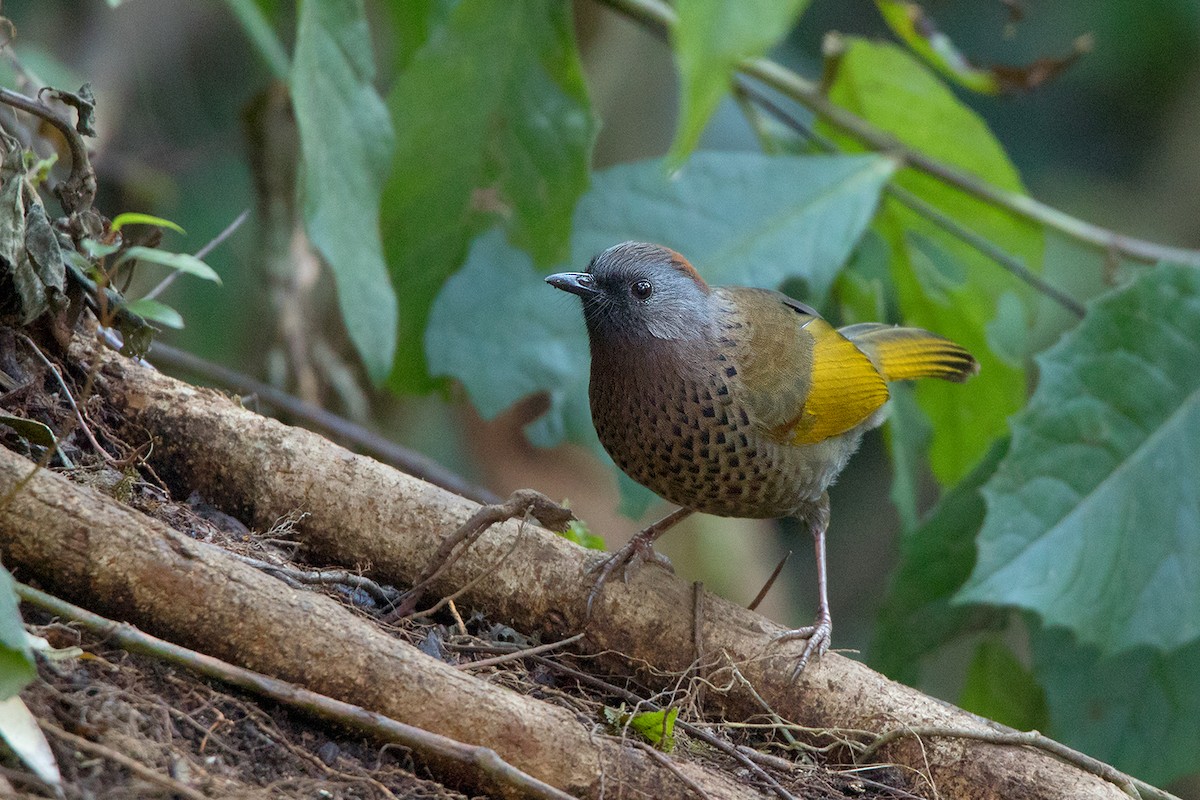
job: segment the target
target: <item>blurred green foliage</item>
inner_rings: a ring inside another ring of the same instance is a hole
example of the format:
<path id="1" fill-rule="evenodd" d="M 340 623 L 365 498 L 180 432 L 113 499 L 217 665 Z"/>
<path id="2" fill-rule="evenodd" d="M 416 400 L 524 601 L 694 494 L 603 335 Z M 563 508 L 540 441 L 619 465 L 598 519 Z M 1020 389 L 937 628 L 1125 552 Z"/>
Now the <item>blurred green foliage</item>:
<path id="1" fill-rule="evenodd" d="M 923 154 L 1019 196 L 1026 191 L 1102 224 L 1198 246 L 1192 199 L 1200 189 L 1195 128 L 1200 122 L 1200 10 L 1189 0 L 1102 4 L 927 3 L 948 38 L 934 53 L 900 26 L 909 44 L 877 41 L 890 27 L 871 4 L 683 1 L 666 45 L 648 45 L 629 22 L 593 3 L 527 2 L 476 0 L 262 2 L 123 4 L 8 1 L 22 61 L 54 75 L 85 75 L 100 96 L 102 208 L 145 210 L 179 221 L 202 243 L 255 201 L 247 165 L 236 156 L 243 106 L 275 76 L 287 76 L 300 138 L 297 184 L 306 232 L 333 271 L 342 322 L 368 372 L 394 390 L 428 389 L 454 376 L 484 415 L 494 416 L 533 391 L 549 392 L 549 411 L 529 428 L 534 441 L 595 443 L 586 408 L 586 347 L 577 307 L 540 283 L 555 266 L 581 266 L 599 248 L 631 237 L 657 240 L 685 252 L 712 282 L 798 287 L 835 320 L 885 319 L 923 325 L 959 340 L 979 356 L 984 371 L 966 386 L 923 386 L 898 394 L 890 442 L 902 521 L 901 557 L 867 659 L 891 674 L 1017 724 L 1032 725 L 1151 781 L 1167 781 L 1199 770 L 1200 685 L 1194 679 L 1200 643 L 1200 475 L 1195 342 L 1200 333 L 1196 266 L 1142 264 L 1082 243 L 1066 215 L 1046 224 L 869 149 L 853 131 L 771 95 L 842 152 L 820 156 L 812 138 L 758 107 L 749 125 L 725 94 L 740 58 L 768 54 L 824 85 L 832 102 Z M 263 351 L 265 276 L 251 267 L 254 241 L 243 232 L 210 258 L 226 285 L 172 297 L 188 323 L 183 343 L 236 362 Z M 1096 51 L 1031 95 L 981 96 L 946 82 L 937 54 L 1015 65 L 1068 52 L 1077 35 L 1091 32 Z M 1083 321 L 1020 282 L 923 207 L 974 233 L 1089 307 Z M 654 47 L 670 47 L 680 70 L 680 91 L 645 98 L 646 87 L 672 86 L 646 70 Z M 593 164 L 593 152 L 662 155 L 674 135 L 671 159 Z M 818 42 L 832 28 L 845 32 L 838 58 L 822 62 Z M 965 642 L 970 657 L 947 682 L 942 656 Z M 900 202 L 892 189 L 905 189 L 925 206 Z"/>

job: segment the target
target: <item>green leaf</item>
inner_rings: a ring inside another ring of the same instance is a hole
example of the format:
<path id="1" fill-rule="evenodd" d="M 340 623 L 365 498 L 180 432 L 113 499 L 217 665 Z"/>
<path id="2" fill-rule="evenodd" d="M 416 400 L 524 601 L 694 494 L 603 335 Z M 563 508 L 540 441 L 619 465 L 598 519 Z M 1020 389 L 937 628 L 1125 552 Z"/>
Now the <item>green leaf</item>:
<path id="1" fill-rule="evenodd" d="M 385 105 L 373 87 L 374 67 L 370 33 L 361 0 L 303 0 L 300 5 L 296 47 L 290 83 L 302 152 L 301 178 L 299 185 L 307 234 L 334 274 L 339 305 L 348 332 L 371 378 L 381 382 L 390 370 L 395 350 L 398 315 L 396 298 L 385 263 L 380 233 L 380 199 L 394 144 L 392 128 Z"/>
<path id="2" fill-rule="evenodd" d="M 1022 370 L 991 352 L 988 335 L 1001 296 L 1011 292 L 1024 303 L 1029 303 L 1029 288 L 931 220 L 888 198 L 876 227 L 891 248 L 893 277 L 903 323 L 923 326 L 960 343 L 980 360 L 981 373 L 963 386 L 925 380 L 917 384 L 917 398 L 935 428 L 930 451 L 931 468 L 943 485 L 952 485 L 972 468 L 991 443 L 1006 430 L 1006 418 L 1024 403 L 1026 385 Z M 892 45 L 850 39 L 830 93 L 831 99 L 917 150 L 966 171 L 1002 188 L 1023 192 L 1018 174 L 981 118 L 955 98 L 950 90 L 903 50 Z M 1040 228 L 930 176 L 906 168 L 894 181 L 951 219 L 996 244 L 1038 272 L 1044 244 Z M 826 124 L 820 129 L 850 150 L 863 146 Z"/>
<path id="3" fill-rule="evenodd" d="M 14 430 L 29 442 L 44 447 L 53 447 L 56 443 L 56 439 L 51 429 L 39 421 L 7 414 L 0 412 L 0 423 Z"/>
<path id="4" fill-rule="evenodd" d="M 81 249 L 88 259 L 97 260 L 117 252 L 121 247 L 120 243 L 105 243 L 89 238 L 84 238 L 81 242 Z M 90 265 L 80 265 L 82 269 L 86 269 L 90 267 Z"/>
<path id="5" fill-rule="evenodd" d="M 635 714 L 631 714 L 624 710 L 605 707 L 604 714 L 606 721 L 615 727 L 623 729 L 627 727 L 635 732 L 652 745 L 665 752 L 674 750 L 674 725 L 679 711 L 677 707 Z"/>
<path id="6" fill-rule="evenodd" d="M 142 246 L 134 246 L 123 250 L 118 263 L 125 263 L 129 261 L 136 260 L 149 262 L 220 284 L 221 280 L 219 275 L 203 261 L 189 254 L 168 252 L 154 248 Z"/>
<path id="7" fill-rule="evenodd" d="M 1162 264 L 1129 285 L 1092 303 L 1084 322 L 1038 359 L 1042 379 L 1027 408 L 1013 419 L 1013 448 L 984 490 L 989 510 L 979 538 L 979 563 L 959 598 L 967 601 L 1021 607 L 1038 613 L 1048 626 L 1063 626 L 1107 654 L 1143 645 L 1169 652 L 1200 638 L 1200 482 L 1200 284 L 1200 270 Z"/>
<path id="8" fill-rule="evenodd" d="M 259 56 L 270 69 L 276 79 L 287 80 L 291 68 L 287 54 L 265 13 L 255 0 L 226 0 L 226 4 L 237 19 L 245 33 L 255 47 Z"/>
<path id="9" fill-rule="evenodd" d="M 580 268 L 601 249 L 627 239 L 651 240 L 682 250 L 713 285 L 725 283 L 773 287 L 792 275 L 803 277 L 817 297 L 823 297 L 870 220 L 882 188 L 895 164 L 878 156 L 772 157 L 754 153 L 698 154 L 672 177 L 658 160 L 616 167 L 597 174 L 576 212 L 571 261 Z M 498 230 L 477 238 L 462 269 L 447 282 L 433 307 L 425 342 L 433 373 L 462 380 L 479 412 L 490 419 L 521 398 L 541 390 L 550 393 L 550 412 L 527 429 L 535 445 L 550 446 L 566 438 L 600 451 L 588 409 L 588 343 L 578 301 L 547 286 L 527 255 L 510 246 Z"/>
<path id="10" fill-rule="evenodd" d="M 142 298 L 125 304 L 126 309 L 146 320 L 174 329 L 183 329 L 184 321 L 179 312 L 163 303 L 152 299 Z"/>
<path id="11" fill-rule="evenodd" d="M 1077 39 L 1071 52 L 1065 56 L 1056 58 L 1042 57 L 1025 66 L 999 65 L 987 67 L 976 66 L 961 52 L 948 35 L 938 29 L 935 22 L 918 3 L 907 0 L 875 0 L 882 16 L 894 33 L 918 55 L 944 75 L 962 87 L 978 93 L 992 95 L 1008 92 L 1034 90 L 1053 79 L 1092 49 L 1092 38 L 1090 34 Z"/>
<path id="12" fill-rule="evenodd" d="M 950 38 L 932 26 L 932 22 L 920 6 L 907 0 L 876 0 L 876 4 L 887 25 L 918 55 L 963 87 L 982 94 L 997 94 L 1002 88 L 995 74 L 988 70 L 976 67 L 961 53 Z"/>
<path id="13" fill-rule="evenodd" d="M 390 385 L 407 391 L 430 386 L 421 345 L 431 305 L 446 278 L 461 265 L 470 239 L 502 218 L 513 243 L 531 253 L 537 264 L 549 264 L 565 257 L 573 208 L 588 182 L 588 168 L 596 126 L 590 110 L 573 33 L 570 5 L 554 0 L 461 0 L 431 14 L 423 46 L 409 59 L 388 100 L 398 135 L 398 146 L 385 196 L 383 227 L 390 268 L 402 305 L 398 350 Z"/>
<path id="14" fill-rule="evenodd" d="M 951 597 L 967 579 L 975 562 L 975 538 L 984 519 L 985 505 L 979 490 L 994 473 L 1007 449 L 1007 439 L 996 443 L 972 472 L 958 485 L 949 491 L 921 526 L 904 534 L 900 544 L 900 561 L 881 609 L 873 640 L 867 652 L 867 663 L 896 680 L 911 684 L 917 683 L 920 659 L 952 639 L 968 631 L 1000 626 L 1004 616 L 986 608 L 973 608 L 950 604 Z"/>
<path id="15" fill-rule="evenodd" d="M 113 232 L 119 232 L 125 225 L 134 224 L 141 224 L 170 229 L 182 234 L 187 233 L 183 228 L 174 222 L 163 218 L 140 212 L 127 212 L 120 214 L 111 220 L 110 227 Z"/>
<path id="16" fill-rule="evenodd" d="M 0 564 L 0 701 L 12 697 L 36 677 L 36 668 L 18 608 L 18 600 L 10 573 Z"/>
<path id="17" fill-rule="evenodd" d="M 585 548 L 604 552 L 606 546 L 604 538 L 592 533 L 586 523 L 581 520 L 572 520 L 565 531 L 558 535 Z"/>
<path id="18" fill-rule="evenodd" d="M 1144 647 L 1104 658 L 1095 648 L 1080 645 L 1062 629 L 1034 630 L 1030 638 L 1035 673 L 1045 689 L 1050 720 L 1047 732 L 1056 739 L 1138 777 L 1161 786 L 1177 778 L 1200 771 L 1200 680 L 1200 642 L 1191 644 L 1166 656 Z"/>
<path id="19" fill-rule="evenodd" d="M 892 460 L 893 478 L 889 494 L 898 511 L 904 531 L 912 531 L 919 523 L 919 491 L 922 477 L 927 474 L 924 458 L 932 432 L 929 422 L 917 404 L 912 388 L 903 384 L 890 386 L 891 398 L 891 410 L 885 430 Z"/>
<path id="20" fill-rule="evenodd" d="M 679 125 L 669 158 L 671 165 L 678 166 L 695 149 L 705 125 L 730 87 L 730 81 L 739 63 L 746 59 L 761 56 L 786 35 L 808 4 L 808 0 L 680 0 L 674 5 L 679 18 L 671 36 L 681 77 Z"/>
<path id="21" fill-rule="evenodd" d="M 1045 730 L 1048 725 L 1048 715 L 1044 691 L 1030 671 L 997 639 L 985 639 L 978 646 L 968 668 L 965 682 L 958 703 L 962 708 L 1019 730 Z"/>

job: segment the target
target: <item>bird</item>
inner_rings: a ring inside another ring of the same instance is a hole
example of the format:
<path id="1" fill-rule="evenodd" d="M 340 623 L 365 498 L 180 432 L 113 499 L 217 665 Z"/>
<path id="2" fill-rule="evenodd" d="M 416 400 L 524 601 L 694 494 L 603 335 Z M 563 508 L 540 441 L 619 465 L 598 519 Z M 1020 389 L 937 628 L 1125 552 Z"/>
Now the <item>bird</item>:
<path id="1" fill-rule="evenodd" d="M 682 254 L 661 245 L 633 241 L 616 244 L 593 257 L 585 272 L 562 272 L 545 277 L 547 284 L 581 298 L 591 357 L 588 400 L 598 439 L 615 463 L 630 477 L 679 508 L 643 530 L 594 570 L 599 574 L 587 598 L 587 614 L 613 571 L 624 565 L 624 574 L 645 561 L 668 562 L 652 548 L 655 540 L 693 512 L 740 518 L 797 518 L 812 534 L 816 558 L 818 602 L 814 624 L 780 633 L 773 641 L 807 640 L 793 675 L 827 652 L 833 631 L 827 591 L 825 537 L 830 517 L 829 488 L 857 448 L 864 433 L 885 422 L 890 381 L 932 377 L 961 383 L 980 370 L 976 358 L 955 342 L 920 328 L 865 322 L 836 329 L 813 308 L 780 292 L 750 287 L 710 287 Z"/>

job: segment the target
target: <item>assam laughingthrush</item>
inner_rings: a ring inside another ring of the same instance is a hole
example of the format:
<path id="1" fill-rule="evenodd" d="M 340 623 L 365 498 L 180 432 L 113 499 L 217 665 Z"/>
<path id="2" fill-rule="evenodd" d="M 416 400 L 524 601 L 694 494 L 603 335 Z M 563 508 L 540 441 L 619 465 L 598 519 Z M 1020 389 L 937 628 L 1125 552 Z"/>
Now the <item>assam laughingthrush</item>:
<path id="1" fill-rule="evenodd" d="M 657 557 L 651 543 L 676 522 L 695 511 L 730 517 L 757 518 L 799 517 L 815 538 L 819 601 L 814 625 L 781 633 L 777 640 L 808 639 L 794 673 L 798 675 L 813 654 L 820 656 L 829 648 L 832 625 L 827 597 L 824 538 L 829 519 L 828 489 L 858 446 L 864 432 L 880 425 L 886 416 L 889 381 L 933 377 L 960 382 L 979 371 L 977 361 L 959 345 L 922 329 L 867 323 L 835 329 L 812 308 L 775 291 L 738 287 L 710 288 L 681 254 L 658 245 L 629 242 L 609 248 L 593 259 L 586 272 L 550 275 L 547 283 L 581 297 L 591 349 L 590 403 L 594 426 L 605 449 L 627 475 L 681 508 L 643 531 L 600 566 L 587 609 L 615 568 Z"/>

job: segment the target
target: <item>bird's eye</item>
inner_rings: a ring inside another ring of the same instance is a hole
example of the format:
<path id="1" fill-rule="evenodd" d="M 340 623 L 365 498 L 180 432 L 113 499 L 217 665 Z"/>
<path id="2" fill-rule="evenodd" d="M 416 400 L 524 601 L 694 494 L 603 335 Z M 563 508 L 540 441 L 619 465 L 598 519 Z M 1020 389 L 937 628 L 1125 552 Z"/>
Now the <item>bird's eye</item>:
<path id="1" fill-rule="evenodd" d="M 648 280 L 640 279 L 631 284 L 631 294 L 637 299 L 643 301 L 647 300 L 653 292 L 653 286 Z"/>

